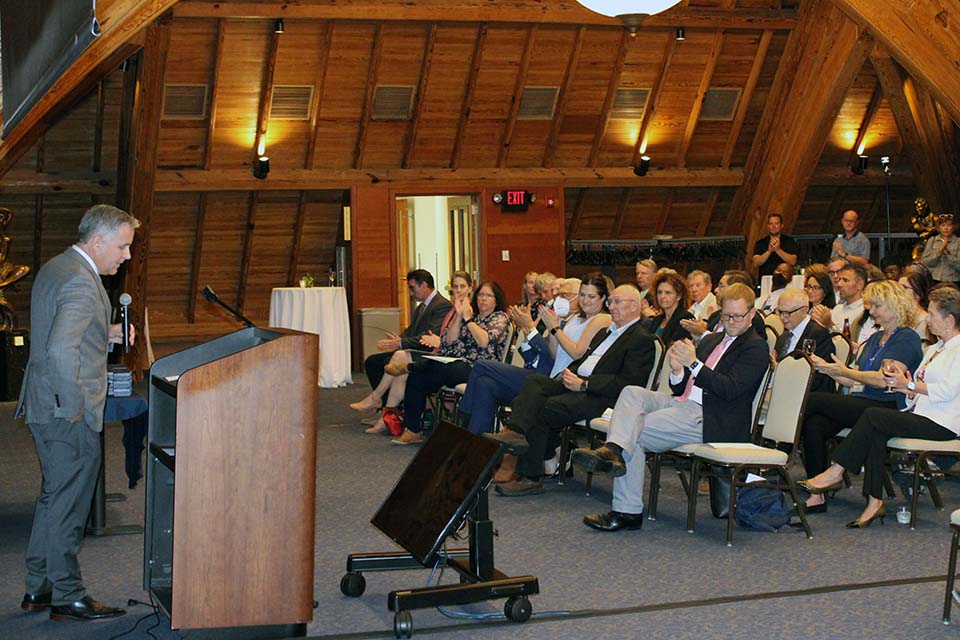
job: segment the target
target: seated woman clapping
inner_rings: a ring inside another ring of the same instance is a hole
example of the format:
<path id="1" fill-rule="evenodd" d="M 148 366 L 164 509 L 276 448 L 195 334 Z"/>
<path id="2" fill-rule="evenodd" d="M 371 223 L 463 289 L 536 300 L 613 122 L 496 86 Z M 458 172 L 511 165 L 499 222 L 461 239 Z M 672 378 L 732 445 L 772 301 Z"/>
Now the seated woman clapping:
<path id="1" fill-rule="evenodd" d="M 442 336 L 438 354 L 451 360 L 439 361 L 424 357 L 407 366 L 409 375 L 403 400 L 404 405 L 403 432 L 391 442 L 398 445 L 416 444 L 421 441 L 421 420 L 428 396 L 444 386 L 453 386 L 467 381 L 473 363 L 478 360 L 497 360 L 502 355 L 508 331 L 509 319 L 506 313 L 505 294 L 496 282 L 486 281 L 479 286 L 472 300 L 460 299 L 454 302 L 455 315 Z"/>
<path id="2" fill-rule="evenodd" d="M 406 366 L 414 360 L 409 351 L 402 349 L 394 352 L 389 362 L 384 369 L 384 375 L 378 386 L 364 399 L 349 406 L 356 411 L 368 411 L 373 407 L 379 407 L 386 395 L 385 405 L 377 422 L 364 431 L 368 434 L 391 434 L 390 429 L 387 424 L 387 419 L 398 427 L 400 419 L 396 409 L 403 399 L 407 380 Z M 468 300 L 473 292 L 473 283 L 470 275 L 463 271 L 455 271 L 451 280 L 451 296 L 455 304 L 457 300 Z M 426 350 L 437 352 L 441 345 L 441 337 L 429 332 L 419 340 Z M 441 334 L 449 326 L 457 312 L 454 305 L 441 324 Z M 400 431 L 396 431 L 391 435 L 398 435 Z"/>
<path id="3" fill-rule="evenodd" d="M 656 301 L 661 313 L 651 318 L 647 327 L 648 331 L 660 337 L 666 348 L 676 340 L 691 339 L 691 334 L 680 324 L 684 320 L 694 320 L 693 316 L 687 309 L 690 304 L 690 298 L 686 280 L 676 272 L 672 270 L 661 270 L 654 279 L 653 287 L 656 294 Z"/>
<path id="4" fill-rule="evenodd" d="M 887 439 L 894 437 L 919 438 L 929 440 L 952 440 L 960 434 L 960 376 L 956 373 L 960 362 L 960 293 L 951 287 L 931 291 L 926 328 L 939 340 L 927 349 L 923 359 L 913 374 L 903 363 L 889 362 L 883 370 L 886 385 L 894 392 L 905 394 L 909 399 L 905 411 L 886 408 L 870 408 L 863 412 L 849 435 L 833 452 L 833 464 L 822 473 L 799 484 L 809 492 L 819 494 L 841 488 L 844 470 L 864 469 L 863 495 L 867 498 L 867 506 L 857 519 L 846 525 L 851 528 L 864 528 L 878 518 L 883 522 L 886 511 L 882 498 L 884 489 L 883 479 Z"/>

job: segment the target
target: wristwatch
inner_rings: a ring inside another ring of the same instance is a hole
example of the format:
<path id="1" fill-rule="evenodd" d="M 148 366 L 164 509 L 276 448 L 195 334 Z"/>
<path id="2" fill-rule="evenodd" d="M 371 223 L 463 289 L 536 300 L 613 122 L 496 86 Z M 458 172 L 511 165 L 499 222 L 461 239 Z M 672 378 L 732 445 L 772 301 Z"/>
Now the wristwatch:
<path id="1" fill-rule="evenodd" d="M 556 335 L 559 330 L 559 327 L 554 327 L 549 330 L 550 335 Z"/>
<path id="2" fill-rule="evenodd" d="M 588 380 L 584 379 L 581 384 L 580 387 L 580 391 L 582 392 L 586 392 L 588 388 Z"/>
<path id="3" fill-rule="evenodd" d="M 906 387 L 908 391 L 915 392 L 916 390 L 916 386 L 915 381 L 911 380 L 907 383 Z"/>
<path id="4" fill-rule="evenodd" d="M 696 360 L 691 364 L 689 368 L 692 374 L 696 375 L 697 372 L 702 365 L 703 363 L 698 360 Z"/>

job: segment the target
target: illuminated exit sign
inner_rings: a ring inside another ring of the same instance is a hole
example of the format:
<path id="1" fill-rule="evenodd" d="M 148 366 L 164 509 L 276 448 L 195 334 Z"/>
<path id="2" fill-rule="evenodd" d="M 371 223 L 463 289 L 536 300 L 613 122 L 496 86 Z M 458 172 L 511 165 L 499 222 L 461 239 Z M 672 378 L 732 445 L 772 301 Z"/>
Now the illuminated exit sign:
<path id="1" fill-rule="evenodd" d="M 502 211 L 507 212 L 523 212 L 527 211 L 531 203 L 535 202 L 535 195 L 525 190 L 505 190 L 494 194 L 493 199 L 494 203 L 500 205 Z"/>

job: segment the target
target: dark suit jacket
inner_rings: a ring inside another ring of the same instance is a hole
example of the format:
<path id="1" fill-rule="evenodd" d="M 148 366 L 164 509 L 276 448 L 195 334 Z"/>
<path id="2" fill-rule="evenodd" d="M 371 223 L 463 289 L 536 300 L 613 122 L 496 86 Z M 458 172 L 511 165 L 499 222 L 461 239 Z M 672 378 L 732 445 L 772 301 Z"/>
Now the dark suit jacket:
<path id="1" fill-rule="evenodd" d="M 660 337 L 665 347 L 669 347 L 671 343 L 677 340 L 690 339 L 691 335 L 680 324 L 681 319 L 694 319 L 694 317 L 689 311 L 683 310 L 677 310 L 667 323 L 660 335 Z M 656 335 L 656 331 L 662 324 L 665 317 L 664 314 L 652 317 L 648 331 L 652 334 Z"/>
<path id="2" fill-rule="evenodd" d="M 761 381 L 769 366 L 769 347 L 755 332 L 748 330 L 735 339 L 712 370 L 702 366 L 693 383 L 702 389 L 703 407 L 703 442 L 749 442 L 752 426 L 752 402 Z M 697 358 L 704 363 L 725 335 L 720 332 L 705 335 L 697 347 Z M 677 385 L 670 385 L 674 395 L 682 395 L 691 371 L 685 367 L 683 380 Z"/>
<path id="3" fill-rule="evenodd" d="M 549 376 L 553 368 L 555 360 L 551 354 L 546 340 L 539 332 L 527 342 L 532 347 L 525 351 L 519 351 L 524 361 L 524 368 L 532 370 L 543 375 Z M 519 341 L 517 347 L 519 350 Z"/>
<path id="4" fill-rule="evenodd" d="M 587 392 L 589 396 L 605 398 L 613 405 L 624 387 L 630 385 L 645 386 L 654 365 L 655 346 L 653 336 L 641 327 L 639 321 L 626 330 L 599 359 L 590 376 L 585 378 L 588 382 Z M 582 357 L 573 361 L 567 368 L 575 374 L 578 368 L 608 336 L 608 330 L 599 331 Z"/>
<path id="5" fill-rule="evenodd" d="M 797 344 L 797 349 L 802 348 L 803 339 L 813 339 L 816 343 L 815 354 L 829 363 L 833 361 L 831 357 L 835 352 L 835 346 L 828 331 L 811 318 L 808 322 Z M 832 392 L 836 390 L 835 383 L 830 377 L 820 373 L 815 373 L 812 380 L 811 391 Z M 775 348 L 777 354 L 781 349 L 781 342 L 785 340 L 786 332 L 778 338 Z"/>
<path id="6" fill-rule="evenodd" d="M 420 309 L 424 305 L 419 305 L 414 311 L 415 316 L 408 327 L 401 334 L 401 349 L 423 349 L 418 339 L 429 331 L 439 335 L 443 321 L 447 314 L 452 308 L 452 304 L 438 292 L 426 308 Z"/>

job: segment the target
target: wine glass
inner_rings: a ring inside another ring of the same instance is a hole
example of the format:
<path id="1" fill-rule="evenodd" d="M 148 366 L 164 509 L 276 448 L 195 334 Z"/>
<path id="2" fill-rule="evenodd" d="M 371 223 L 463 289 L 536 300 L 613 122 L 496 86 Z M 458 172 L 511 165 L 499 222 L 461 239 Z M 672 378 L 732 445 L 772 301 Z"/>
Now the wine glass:
<path id="1" fill-rule="evenodd" d="M 803 339 L 801 345 L 802 350 L 804 354 L 810 356 L 814 354 L 816 350 L 816 341 L 813 339 Z"/>
<path id="2" fill-rule="evenodd" d="M 900 364 L 897 360 L 891 359 L 883 359 L 881 370 L 885 377 L 887 384 L 887 389 L 884 393 L 895 393 L 892 387 L 892 378 L 896 376 L 900 371 Z"/>

